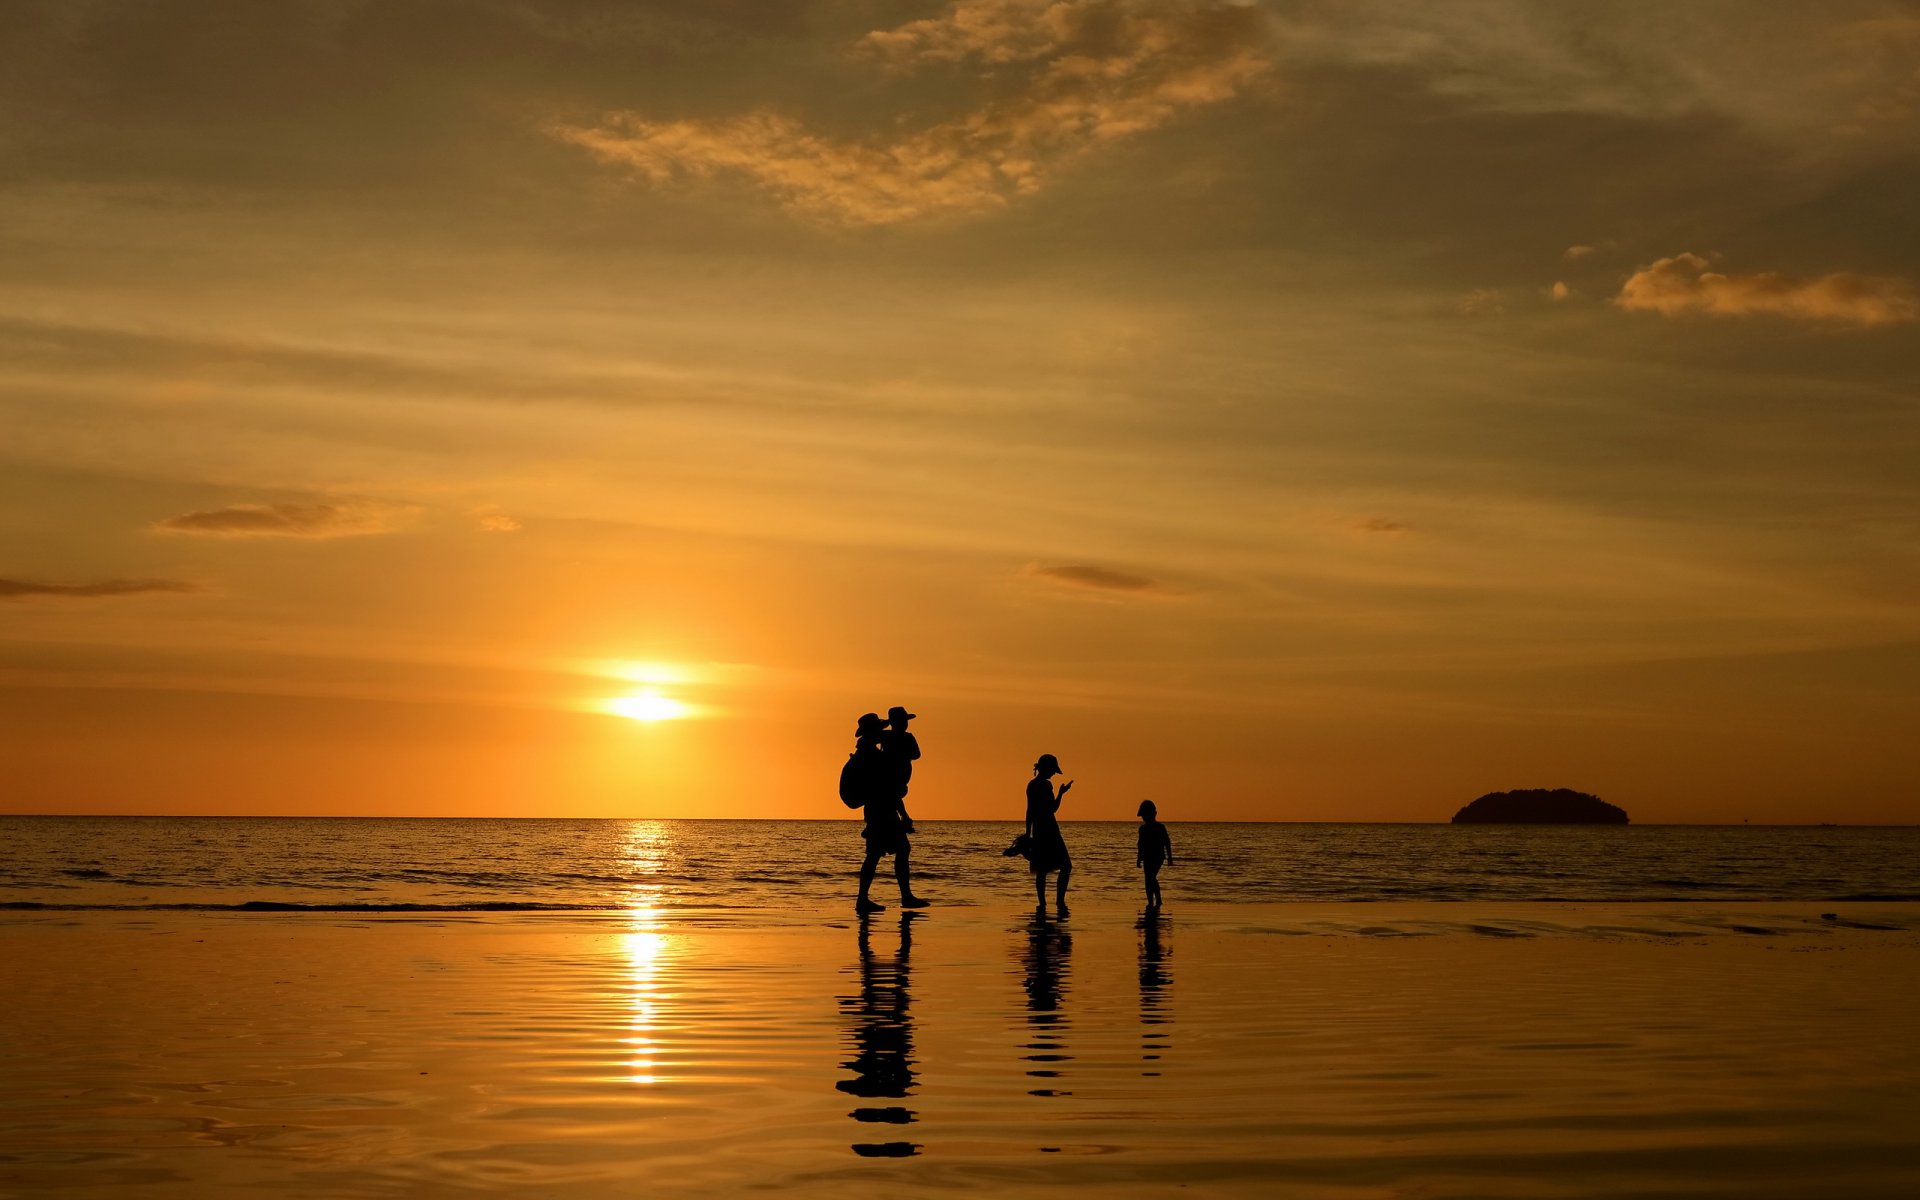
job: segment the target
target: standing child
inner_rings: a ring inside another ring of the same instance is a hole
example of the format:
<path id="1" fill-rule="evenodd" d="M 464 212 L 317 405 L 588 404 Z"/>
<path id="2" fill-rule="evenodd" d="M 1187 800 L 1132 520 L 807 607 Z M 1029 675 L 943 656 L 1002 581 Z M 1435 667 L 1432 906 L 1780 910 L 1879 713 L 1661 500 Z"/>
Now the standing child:
<path id="1" fill-rule="evenodd" d="M 1149 908 L 1158 908 L 1161 903 L 1161 891 L 1158 879 L 1159 872 L 1163 864 L 1170 865 L 1173 861 L 1170 838 L 1166 827 L 1157 820 L 1157 807 L 1152 800 L 1143 800 L 1137 810 L 1142 822 L 1138 837 L 1137 865 L 1144 869 L 1146 900 Z"/>

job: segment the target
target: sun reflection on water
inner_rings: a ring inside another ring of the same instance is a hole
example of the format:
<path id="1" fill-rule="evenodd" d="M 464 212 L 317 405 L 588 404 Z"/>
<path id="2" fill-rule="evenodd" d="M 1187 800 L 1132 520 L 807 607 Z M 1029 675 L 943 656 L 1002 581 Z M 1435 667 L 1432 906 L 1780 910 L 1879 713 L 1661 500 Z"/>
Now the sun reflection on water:
<path id="1" fill-rule="evenodd" d="M 629 1002 L 626 1066 L 626 1079 L 632 1083 L 650 1084 L 662 1081 L 659 1069 L 660 977 L 663 959 L 669 947 L 669 936 L 657 928 L 660 910 L 648 904 L 628 910 L 632 928 L 620 936 L 621 949 L 626 959 Z"/>
<path id="2" fill-rule="evenodd" d="M 666 825 L 655 821 L 633 821 L 626 828 L 624 873 L 635 883 L 624 904 L 629 929 L 618 937 L 626 968 L 626 982 L 629 998 L 626 1077 L 632 1083 L 651 1084 L 661 1081 L 660 1046 L 661 1006 L 665 998 L 660 977 L 673 940 L 662 928 L 662 887 L 654 877 L 666 865 L 671 849 L 671 836 Z"/>

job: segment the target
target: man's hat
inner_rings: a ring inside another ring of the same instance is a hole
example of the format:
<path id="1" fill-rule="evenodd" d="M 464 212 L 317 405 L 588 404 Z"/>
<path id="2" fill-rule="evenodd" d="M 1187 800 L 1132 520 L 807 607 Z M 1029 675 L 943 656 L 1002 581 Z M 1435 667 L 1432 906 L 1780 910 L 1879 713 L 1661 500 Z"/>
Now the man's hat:
<path id="1" fill-rule="evenodd" d="M 888 710 L 889 722 L 915 719 L 918 715 L 908 712 L 904 707 L 895 705 Z"/>

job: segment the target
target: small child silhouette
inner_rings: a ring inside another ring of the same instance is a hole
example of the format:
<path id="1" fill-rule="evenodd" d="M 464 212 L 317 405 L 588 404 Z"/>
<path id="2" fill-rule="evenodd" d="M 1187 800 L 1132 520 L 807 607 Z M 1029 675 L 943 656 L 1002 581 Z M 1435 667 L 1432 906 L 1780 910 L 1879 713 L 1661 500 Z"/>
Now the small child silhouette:
<path id="1" fill-rule="evenodd" d="M 1166 827 L 1157 820 L 1157 805 L 1151 800 L 1143 800 L 1137 810 L 1142 822 L 1138 837 L 1137 865 L 1143 868 L 1148 908 L 1158 908 L 1161 903 L 1161 892 L 1158 877 L 1162 865 L 1170 865 L 1173 861 L 1170 838 Z"/>

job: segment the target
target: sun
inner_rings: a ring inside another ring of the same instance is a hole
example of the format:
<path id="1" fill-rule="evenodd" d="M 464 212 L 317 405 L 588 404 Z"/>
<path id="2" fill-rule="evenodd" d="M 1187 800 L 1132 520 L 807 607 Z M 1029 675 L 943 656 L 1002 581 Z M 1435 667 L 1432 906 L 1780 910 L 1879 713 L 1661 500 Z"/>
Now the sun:
<path id="1" fill-rule="evenodd" d="M 656 722 L 681 718 L 690 715 L 691 706 L 653 689 L 646 689 L 625 695 L 611 698 L 604 702 L 605 711 L 615 715 L 640 722 Z"/>

